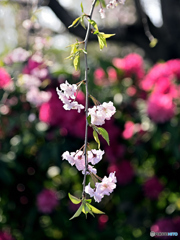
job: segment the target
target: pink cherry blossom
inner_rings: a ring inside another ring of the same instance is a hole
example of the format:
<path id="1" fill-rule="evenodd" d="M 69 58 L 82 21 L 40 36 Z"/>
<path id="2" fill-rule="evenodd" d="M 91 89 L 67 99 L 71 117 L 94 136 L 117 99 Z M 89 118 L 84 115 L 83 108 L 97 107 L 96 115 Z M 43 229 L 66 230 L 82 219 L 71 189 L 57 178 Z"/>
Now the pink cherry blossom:
<path id="1" fill-rule="evenodd" d="M 76 98 L 75 94 L 77 90 L 77 85 L 73 84 L 72 85 L 67 82 L 60 84 L 60 89 L 56 88 L 56 90 L 60 100 L 64 103 L 63 107 L 65 110 L 69 110 L 74 109 L 78 110 L 78 113 L 80 113 L 83 108 L 84 110 L 84 106 L 76 101 L 73 100 Z"/>
<path id="2" fill-rule="evenodd" d="M 115 107 L 114 107 L 112 102 L 106 103 L 105 101 L 103 104 L 96 106 L 92 107 L 94 108 L 89 108 L 88 111 L 88 115 L 91 115 L 91 123 L 95 125 L 103 125 L 105 122 L 105 120 L 110 120 L 110 119 L 114 114 L 116 111 Z"/>
<path id="3" fill-rule="evenodd" d="M 99 150 L 92 149 L 91 151 L 88 151 L 88 162 L 92 163 L 92 165 L 94 165 L 98 163 L 100 160 L 101 162 L 102 157 L 104 153 L 105 152 L 99 149 Z"/>
<path id="4" fill-rule="evenodd" d="M 73 166 L 75 163 L 75 159 L 74 158 L 75 152 L 68 153 L 70 152 L 67 151 L 63 153 L 62 156 L 63 160 L 67 160 L 69 163 L 70 164 Z"/>

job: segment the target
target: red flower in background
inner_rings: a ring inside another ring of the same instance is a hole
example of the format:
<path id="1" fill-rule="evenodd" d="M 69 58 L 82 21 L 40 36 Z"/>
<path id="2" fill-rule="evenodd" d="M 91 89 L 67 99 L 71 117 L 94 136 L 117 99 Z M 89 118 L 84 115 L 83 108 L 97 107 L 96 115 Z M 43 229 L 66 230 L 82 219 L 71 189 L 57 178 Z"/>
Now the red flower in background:
<path id="1" fill-rule="evenodd" d="M 7 86 L 11 83 L 12 83 L 11 77 L 10 76 L 4 68 L 0 67 L 0 89 L 1 89 Z"/>
<path id="2" fill-rule="evenodd" d="M 136 76 L 138 80 L 143 78 L 145 73 L 144 72 L 143 60 L 141 56 L 135 53 L 132 53 L 123 58 L 124 59 L 118 58 L 114 58 L 113 61 L 113 65 L 118 68 L 124 71 L 125 76 L 128 77 L 132 77 L 134 75 Z"/>

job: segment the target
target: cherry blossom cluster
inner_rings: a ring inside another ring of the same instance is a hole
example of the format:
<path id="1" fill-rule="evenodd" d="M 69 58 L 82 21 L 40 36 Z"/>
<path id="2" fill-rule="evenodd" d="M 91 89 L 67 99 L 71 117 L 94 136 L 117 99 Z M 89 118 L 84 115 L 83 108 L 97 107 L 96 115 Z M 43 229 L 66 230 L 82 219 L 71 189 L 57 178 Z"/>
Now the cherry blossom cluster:
<path id="1" fill-rule="evenodd" d="M 105 120 L 110 120 L 110 119 L 112 116 L 116 111 L 115 107 L 114 107 L 112 102 L 111 101 L 108 103 L 104 102 L 103 104 L 96 106 L 92 107 L 94 108 L 89 108 L 88 111 L 88 115 L 91 115 L 91 124 L 96 125 L 103 125 L 105 122 Z"/>
<path id="2" fill-rule="evenodd" d="M 84 106 L 76 101 L 75 102 L 76 96 L 76 95 L 78 88 L 76 84 L 69 84 L 67 80 L 65 83 L 60 84 L 60 89 L 56 88 L 57 93 L 59 97 L 59 98 L 63 103 L 64 104 L 63 107 L 65 110 L 78 109 L 76 110 L 80 113 L 82 108 L 83 110 L 84 108 Z"/>
<path id="3" fill-rule="evenodd" d="M 116 7 L 120 4 L 124 4 L 125 2 L 125 0 L 113 0 L 109 2 L 110 3 L 106 5 L 106 8 L 109 9 L 114 9 Z M 101 19 L 104 19 L 105 17 L 105 10 L 101 7 L 99 11 Z"/>
<path id="4" fill-rule="evenodd" d="M 67 160 L 72 166 L 75 165 L 78 170 L 78 171 L 82 171 L 82 174 L 85 174 L 85 157 L 83 151 L 77 150 L 76 152 L 72 152 L 70 153 L 67 151 L 62 154 L 62 156 L 63 160 Z M 91 151 L 87 151 L 87 155 L 88 163 L 91 163 L 92 165 L 89 164 L 88 165 L 88 171 L 89 175 L 91 173 L 96 174 L 97 172 L 97 170 L 91 166 L 96 164 L 101 160 L 104 153 L 105 152 L 99 149 L 99 150 L 92 149 Z"/>
<path id="5" fill-rule="evenodd" d="M 90 183 L 85 187 L 85 192 L 89 194 L 91 196 L 89 197 L 94 197 L 94 199 L 96 202 L 100 202 L 105 195 L 110 195 L 116 187 L 116 184 L 117 180 L 115 174 L 115 172 L 111 172 L 108 177 L 105 176 L 102 180 L 101 182 L 96 182 L 95 185 L 95 189 L 91 188 Z"/>
<path id="6" fill-rule="evenodd" d="M 124 4 L 125 2 L 125 0 L 113 0 L 108 3 L 110 4 L 107 4 L 106 8 L 108 9 L 112 9 L 116 7 L 120 4 Z"/>
<path id="7" fill-rule="evenodd" d="M 100 181 L 102 182 L 97 182 L 95 183 L 95 187 L 94 189 L 90 187 L 90 182 L 85 188 L 85 192 L 95 199 L 96 202 L 100 202 L 105 195 L 110 195 L 116 187 L 117 178 L 116 180 L 116 178 L 115 173 L 111 173 L 110 172 L 109 177 L 105 177 Z M 70 153 L 67 151 L 62 154 L 62 156 L 63 160 L 67 160 L 72 166 L 75 165 L 78 170 L 83 172 L 81 173 L 85 175 L 85 159 L 84 152 L 79 150 L 75 151 L 77 152 L 72 152 Z M 89 151 L 87 151 L 88 169 L 88 170 L 87 174 L 91 174 L 95 176 L 96 178 L 100 180 L 100 178 L 96 175 L 97 171 L 92 165 L 94 165 L 101 161 L 104 151 L 100 150 L 93 149 Z M 90 163 L 92 164 L 90 166 L 89 162 Z"/>

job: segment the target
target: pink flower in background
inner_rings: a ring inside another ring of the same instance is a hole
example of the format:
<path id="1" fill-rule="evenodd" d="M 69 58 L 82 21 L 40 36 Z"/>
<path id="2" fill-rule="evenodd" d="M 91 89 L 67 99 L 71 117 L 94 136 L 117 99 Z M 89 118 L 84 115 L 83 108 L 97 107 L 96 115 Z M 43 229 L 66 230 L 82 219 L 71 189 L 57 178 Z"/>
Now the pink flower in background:
<path id="1" fill-rule="evenodd" d="M 131 97 L 135 95 L 137 91 L 135 87 L 136 86 L 132 86 L 128 87 L 126 91 L 127 95 L 129 95 Z"/>
<path id="2" fill-rule="evenodd" d="M 116 82 L 118 77 L 117 74 L 116 70 L 112 67 L 108 67 L 107 69 L 108 77 L 109 81 L 112 83 Z"/>
<path id="3" fill-rule="evenodd" d="M 95 84 L 100 86 L 104 85 L 104 82 L 106 82 L 106 76 L 105 71 L 101 68 L 97 68 L 94 72 L 94 80 Z"/>
<path id="4" fill-rule="evenodd" d="M 4 88 L 5 87 L 6 87 L 12 83 L 11 77 L 10 76 L 5 69 L 6 68 L 0 67 L 0 89 Z"/>
<path id="5" fill-rule="evenodd" d="M 137 78 L 138 79 L 142 79 L 144 76 L 144 71 L 143 60 L 141 56 L 135 53 L 133 53 L 128 55 L 122 59 L 118 58 L 114 58 L 113 61 L 113 65 L 118 68 L 123 70 L 125 72 L 125 76 L 128 77 L 132 77 L 134 74 Z"/>
<path id="6" fill-rule="evenodd" d="M 58 205 L 59 203 L 58 199 L 57 192 L 51 189 L 43 189 L 37 196 L 37 207 L 39 211 L 43 213 L 47 213 L 47 214 L 52 212 Z"/>
<path id="7" fill-rule="evenodd" d="M 135 124 L 131 121 L 127 121 L 125 124 L 124 128 L 125 128 L 122 134 L 123 138 L 126 139 L 130 139 L 134 134 Z"/>
<path id="8" fill-rule="evenodd" d="M 168 218 L 163 218 L 165 219 L 160 219 L 155 223 L 152 225 L 151 230 L 151 231 L 156 232 L 176 232 L 176 229 L 174 225 L 172 220 Z M 155 236 L 155 238 L 168 239 L 174 238 L 176 237 L 166 236 Z"/>
<path id="9" fill-rule="evenodd" d="M 49 92 L 44 91 L 40 91 L 39 89 L 35 87 L 31 87 L 29 91 L 26 94 L 26 100 L 32 104 L 37 107 L 42 105 L 43 103 L 48 102 L 51 97 L 51 93 Z"/>
<path id="10" fill-rule="evenodd" d="M 14 240 L 14 238 L 10 235 L 11 234 L 5 231 L 0 231 L 0 240 Z"/>
<path id="11" fill-rule="evenodd" d="M 23 70 L 24 75 L 25 74 L 29 74 L 34 76 L 40 79 L 41 81 L 46 79 L 47 77 L 48 79 L 48 71 L 46 63 L 45 63 L 43 58 L 41 54 L 39 53 L 35 53 L 37 54 L 32 55 L 29 59 L 27 64 Z"/>
<path id="12" fill-rule="evenodd" d="M 152 94 L 149 98 L 147 102 L 147 112 L 149 116 L 154 122 L 159 123 L 163 123 L 170 120 L 175 114 L 175 105 L 173 102 L 173 101 L 172 97 L 167 94 Z"/>
<path id="13" fill-rule="evenodd" d="M 151 199 L 156 199 L 160 196 L 159 195 L 162 191 L 164 187 L 162 183 L 161 183 L 157 177 L 153 177 L 149 179 L 144 183 L 143 188 L 145 196 Z"/>
<path id="14" fill-rule="evenodd" d="M 28 58 L 30 55 L 30 53 L 24 49 L 22 48 L 17 48 L 15 49 L 5 57 L 4 62 L 7 64 L 11 64 L 19 62 L 25 62 Z"/>
<path id="15" fill-rule="evenodd" d="M 134 170 L 130 162 L 126 160 L 122 160 L 124 161 L 119 162 L 121 163 L 110 165 L 108 169 L 108 172 L 112 172 L 115 171 L 116 173 L 117 181 L 119 185 L 125 185 L 131 182 L 134 176 Z"/>
<path id="16" fill-rule="evenodd" d="M 55 90 L 51 90 L 51 97 L 49 101 L 48 102 L 41 105 L 39 111 L 39 118 L 40 120 L 49 124 L 52 126 L 57 126 L 62 127 L 64 132 L 68 133 L 75 136 L 84 138 L 85 121 L 84 120 L 84 113 L 79 113 L 75 111 L 68 111 L 64 110 L 63 105 L 61 101 L 59 101 L 57 94 Z M 85 98 L 83 93 L 79 91 L 76 99 L 79 103 L 84 104 Z"/>
<path id="17" fill-rule="evenodd" d="M 166 63 L 171 72 L 179 79 L 180 79 L 180 59 L 173 59 L 166 62 Z"/>
<path id="18" fill-rule="evenodd" d="M 158 93 L 163 94 L 167 94 L 173 98 L 177 98 L 179 94 L 178 93 L 179 90 L 178 89 L 177 85 L 173 84 L 171 80 L 168 78 L 160 78 L 158 82 L 154 87 L 154 90 L 152 94 Z"/>
<path id="19" fill-rule="evenodd" d="M 142 81 L 141 84 L 141 88 L 146 91 L 152 90 L 151 89 L 155 86 L 153 85 L 157 84 L 163 80 L 161 79 L 167 78 L 169 79 L 172 75 L 172 73 L 170 69 L 167 65 L 168 64 L 163 63 L 159 63 L 155 65 L 151 68 L 145 77 Z"/>

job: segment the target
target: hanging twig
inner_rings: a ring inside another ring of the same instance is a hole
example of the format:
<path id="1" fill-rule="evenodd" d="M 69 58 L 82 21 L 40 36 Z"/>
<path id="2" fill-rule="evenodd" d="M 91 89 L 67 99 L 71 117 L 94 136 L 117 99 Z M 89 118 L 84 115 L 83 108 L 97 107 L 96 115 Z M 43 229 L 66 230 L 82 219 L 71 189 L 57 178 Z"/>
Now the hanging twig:
<path id="1" fill-rule="evenodd" d="M 84 54 L 85 58 L 85 79 L 84 79 L 86 86 L 86 104 L 85 108 L 86 118 L 85 137 L 85 141 L 84 143 L 85 147 L 84 151 L 85 161 L 85 170 L 83 184 L 83 188 L 82 197 L 85 197 L 85 189 L 86 179 L 88 167 L 87 151 L 88 135 L 88 123 L 87 119 L 88 115 L 88 95 L 89 97 L 88 88 L 88 69 L 87 54 Z M 84 42 L 85 44 L 85 52 L 87 52 L 87 48 L 89 33 L 90 35 L 91 25 L 89 21 Z M 97 0 L 94 0 L 92 4 L 89 16 L 89 19 L 93 18 L 92 17 L 93 11 Z"/>

